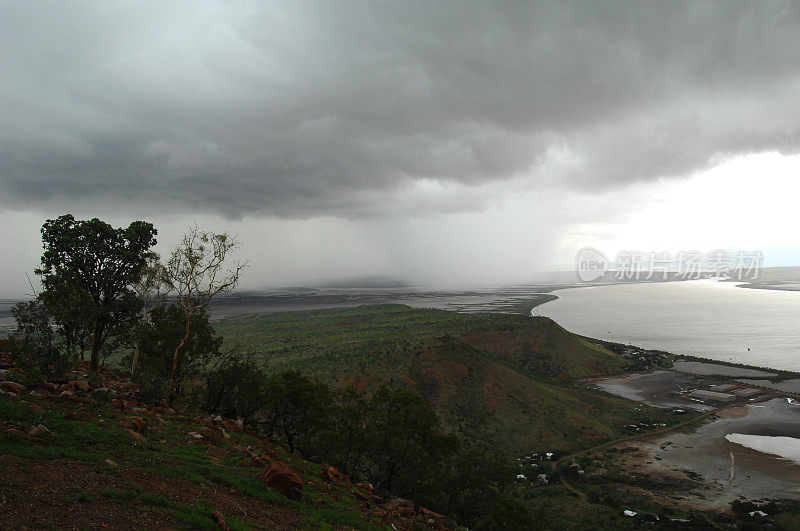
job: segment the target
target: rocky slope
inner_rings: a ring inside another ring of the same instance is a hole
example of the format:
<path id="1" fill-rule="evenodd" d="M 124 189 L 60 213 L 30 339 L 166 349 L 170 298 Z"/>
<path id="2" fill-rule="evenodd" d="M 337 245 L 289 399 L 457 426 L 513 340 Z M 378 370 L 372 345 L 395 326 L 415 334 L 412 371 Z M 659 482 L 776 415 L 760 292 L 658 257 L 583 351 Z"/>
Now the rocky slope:
<path id="1" fill-rule="evenodd" d="M 119 528 L 300 529 L 304 528 L 369 529 L 453 528 L 456 524 L 445 517 L 415 506 L 411 501 L 380 497 L 369 485 L 355 484 L 333 467 L 289 455 L 272 441 L 253 435 L 237 420 L 189 416 L 170 408 L 148 406 L 139 402 L 137 386 L 118 371 L 106 371 L 92 378 L 80 371 L 61 380 L 25 385 L 25 373 L 11 365 L 9 356 L 0 356 L 0 529 L 19 529 L 35 527 L 78 528 L 112 527 Z"/>

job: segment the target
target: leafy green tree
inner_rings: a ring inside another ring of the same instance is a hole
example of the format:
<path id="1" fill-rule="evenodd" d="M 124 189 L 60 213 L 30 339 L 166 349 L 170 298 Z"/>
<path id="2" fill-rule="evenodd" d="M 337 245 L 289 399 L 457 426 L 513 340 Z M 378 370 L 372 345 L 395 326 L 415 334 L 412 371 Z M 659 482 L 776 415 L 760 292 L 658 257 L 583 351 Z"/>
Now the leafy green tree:
<path id="1" fill-rule="evenodd" d="M 155 308 L 164 306 L 166 303 L 166 286 L 164 282 L 164 268 L 157 253 L 152 252 L 148 253 L 146 265 L 143 269 L 139 280 L 133 284 L 133 288 L 142 305 L 140 312 L 142 320 L 146 323 L 150 323 L 150 314 Z M 131 374 L 135 376 L 139 363 L 140 345 L 134 336 L 133 340 L 134 352 L 131 365 Z"/>
<path id="2" fill-rule="evenodd" d="M 455 520 L 471 529 L 481 530 L 508 529 L 531 529 L 533 522 L 531 516 L 521 503 L 513 499 L 509 492 L 514 484 L 514 469 L 502 458 L 496 454 L 488 454 L 484 451 L 472 449 L 458 452 L 445 461 L 435 474 L 431 475 L 420 490 L 419 500 L 423 505 L 452 516 Z"/>
<path id="3" fill-rule="evenodd" d="M 317 433 L 313 446 L 313 453 L 322 456 L 339 470 L 352 478 L 358 478 L 361 474 L 364 467 L 367 450 L 365 435 L 370 418 L 369 402 L 366 396 L 352 387 L 334 392 L 332 406 L 332 419 L 329 425 Z"/>
<path id="4" fill-rule="evenodd" d="M 266 426 L 269 436 L 277 436 L 285 442 L 290 453 L 301 446 L 305 449 L 316 433 L 325 429 L 330 421 L 331 407 L 331 392 L 327 385 L 312 381 L 297 371 L 288 371 L 272 377 L 266 382 L 265 395 L 267 406 L 264 412 L 262 424 Z"/>
<path id="5" fill-rule="evenodd" d="M 205 411 L 221 413 L 227 417 L 234 418 L 242 418 L 246 424 L 259 420 L 268 406 L 268 399 L 266 391 L 267 377 L 262 370 L 239 356 L 229 355 L 211 359 L 211 367 L 205 371 Z"/>
<path id="6" fill-rule="evenodd" d="M 207 360 L 219 356 L 219 350 L 223 339 L 217 335 L 209 322 L 207 311 L 195 312 L 191 317 L 191 332 L 188 337 L 184 337 L 183 310 L 175 305 L 154 308 L 150 313 L 149 322 L 140 322 L 134 331 L 135 339 L 140 348 L 141 371 L 140 380 L 146 387 L 145 391 L 150 400 L 159 401 L 172 387 L 167 388 L 167 383 L 174 373 L 174 388 L 179 391 L 182 383 L 186 377 L 195 375 Z M 185 346 L 181 351 L 177 366 L 173 374 L 173 355 L 176 345 L 184 340 Z"/>
<path id="7" fill-rule="evenodd" d="M 52 317 L 57 333 L 63 338 L 67 356 L 74 360 L 79 357 L 83 360 L 92 335 L 93 322 L 92 302 L 87 291 L 67 281 L 66 275 L 54 274 L 48 282 L 48 288 L 37 296 Z"/>
<path id="8" fill-rule="evenodd" d="M 86 304 L 85 310 L 92 324 L 91 341 L 91 370 L 96 371 L 99 365 L 100 353 L 108 337 L 119 327 L 127 327 L 135 322 L 141 303 L 131 287 L 140 277 L 150 248 L 156 243 L 155 236 L 157 232 L 151 223 L 136 220 L 126 228 L 116 228 L 96 218 L 89 220 L 76 220 L 68 214 L 45 222 L 41 230 L 44 250 L 41 260 L 41 265 L 35 272 L 42 277 L 44 293 L 55 295 L 66 286 L 81 296 L 75 299 Z"/>
<path id="9" fill-rule="evenodd" d="M 12 354 L 20 365 L 25 366 L 31 370 L 35 369 L 41 373 L 53 375 L 59 375 L 65 371 L 71 363 L 70 357 L 63 352 L 58 343 L 58 338 L 54 330 L 53 316 L 45 305 L 37 298 L 36 300 L 17 303 L 12 307 L 11 312 L 17 323 L 17 329 L 13 335 Z"/>
<path id="10" fill-rule="evenodd" d="M 367 474 L 376 488 L 406 496 L 412 496 L 423 478 L 435 473 L 441 461 L 459 448 L 459 442 L 456 436 L 439 431 L 439 419 L 427 403 L 420 396 L 402 389 L 391 390 L 382 386 L 370 399 L 370 418 L 365 434 L 366 446 L 369 450 Z"/>

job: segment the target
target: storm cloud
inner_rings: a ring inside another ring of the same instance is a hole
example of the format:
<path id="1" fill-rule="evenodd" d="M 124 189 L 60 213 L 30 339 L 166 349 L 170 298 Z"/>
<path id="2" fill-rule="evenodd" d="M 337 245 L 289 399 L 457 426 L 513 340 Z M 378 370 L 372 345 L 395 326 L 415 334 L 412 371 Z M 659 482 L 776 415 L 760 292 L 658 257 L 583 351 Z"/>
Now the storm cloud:
<path id="1" fill-rule="evenodd" d="M 326 2 L 191 2 L 0 2 L 0 207 L 30 208 L 62 202 L 109 205 L 121 211 L 213 212 L 232 217 L 265 215 L 292 218 L 327 216 L 359 218 L 415 213 L 480 211 L 487 199 L 479 192 L 484 185 L 513 181 L 515 188 L 602 193 L 634 183 L 691 175 L 728 156 L 765 151 L 800 152 L 800 71 L 796 63 L 800 40 L 800 4 L 793 2 Z M 436 196 L 442 186 L 455 193 Z"/>

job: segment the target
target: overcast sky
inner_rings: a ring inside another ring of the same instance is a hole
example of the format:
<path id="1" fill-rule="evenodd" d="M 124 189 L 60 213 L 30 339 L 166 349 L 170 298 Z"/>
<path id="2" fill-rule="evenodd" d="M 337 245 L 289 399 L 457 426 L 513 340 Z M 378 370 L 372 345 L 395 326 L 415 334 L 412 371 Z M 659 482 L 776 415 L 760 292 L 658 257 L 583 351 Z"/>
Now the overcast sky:
<path id="1" fill-rule="evenodd" d="M 530 280 L 534 271 L 568 265 L 579 247 L 590 244 L 604 250 L 761 249 L 773 265 L 800 264 L 797 208 L 800 135 L 800 2 L 447 2 L 236 1 L 50 2 L 0 0 L 0 241 L 0 297 L 29 292 L 24 274 L 35 266 L 41 251 L 38 230 L 44 219 L 68 212 L 124 225 L 134 219 L 152 220 L 161 231 L 160 251 L 166 252 L 189 222 L 240 234 L 243 257 L 251 261 L 244 287 L 308 284 L 328 279 L 387 274 L 430 285 L 483 285 Z"/>

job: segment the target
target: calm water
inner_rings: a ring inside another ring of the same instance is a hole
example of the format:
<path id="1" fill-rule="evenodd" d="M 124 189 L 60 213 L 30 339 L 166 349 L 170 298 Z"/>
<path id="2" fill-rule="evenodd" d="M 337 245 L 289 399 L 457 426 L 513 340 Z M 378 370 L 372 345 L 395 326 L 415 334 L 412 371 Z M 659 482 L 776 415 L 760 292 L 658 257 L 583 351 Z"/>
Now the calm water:
<path id="1" fill-rule="evenodd" d="M 700 280 L 696 281 L 644 284 L 629 284 L 568 289 L 555 292 L 560 298 L 534 309 L 538 314 L 551 317 L 568 330 L 592 337 L 676 353 L 779 369 L 800 371 L 800 292 L 795 292 L 738 288 L 733 283 Z"/>

